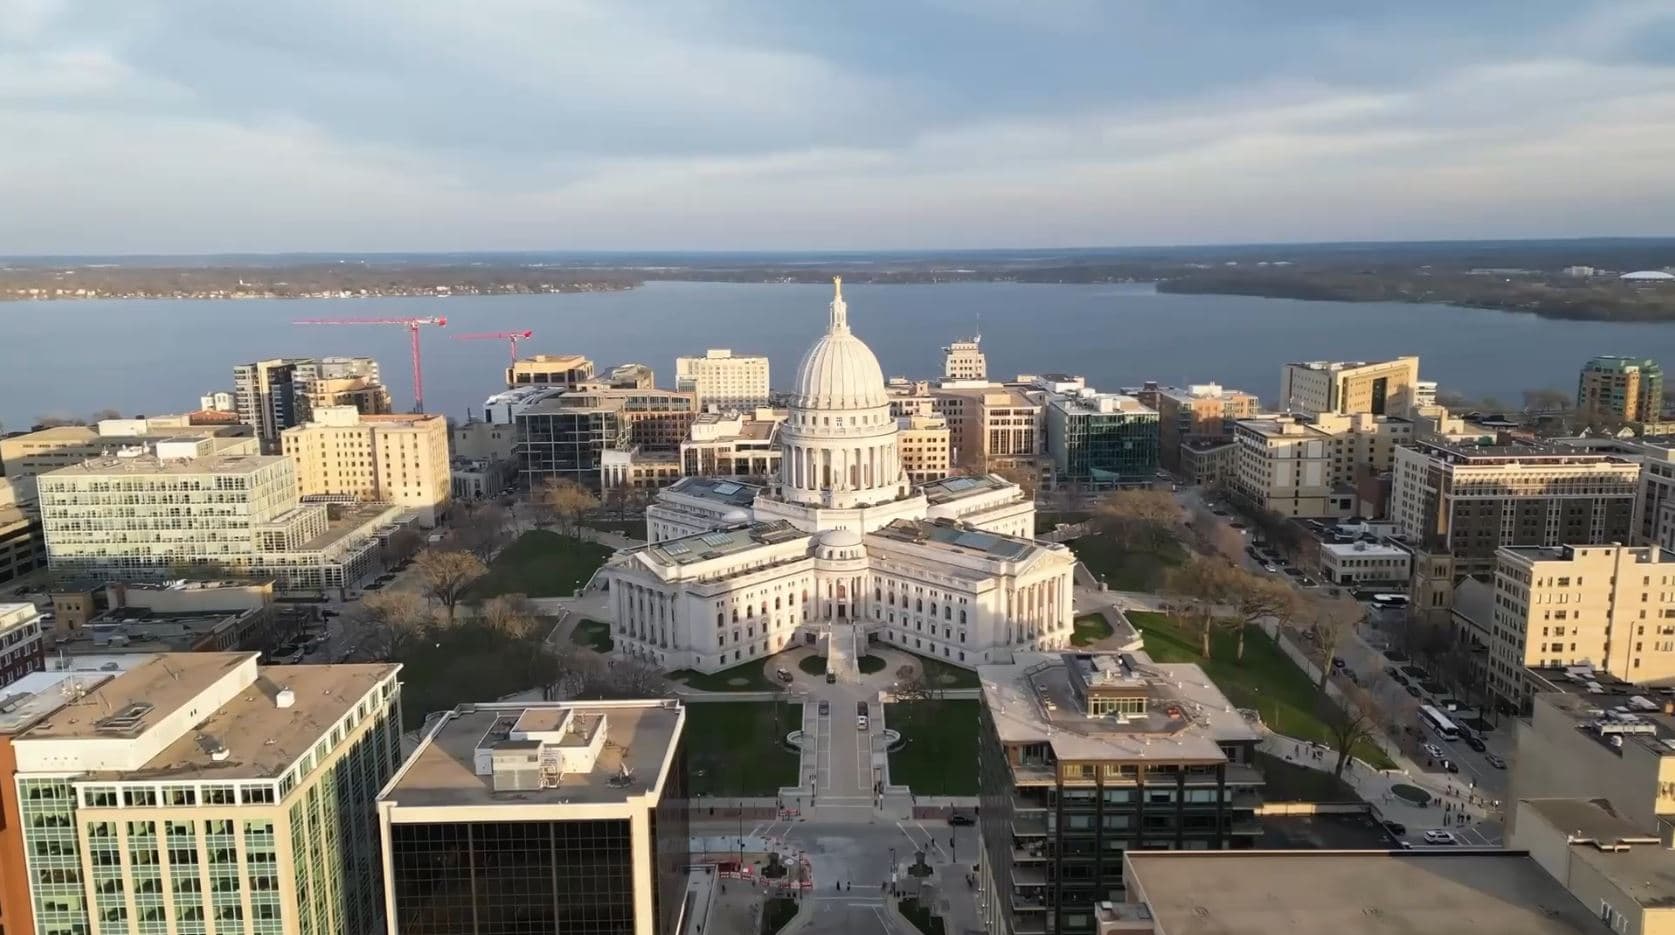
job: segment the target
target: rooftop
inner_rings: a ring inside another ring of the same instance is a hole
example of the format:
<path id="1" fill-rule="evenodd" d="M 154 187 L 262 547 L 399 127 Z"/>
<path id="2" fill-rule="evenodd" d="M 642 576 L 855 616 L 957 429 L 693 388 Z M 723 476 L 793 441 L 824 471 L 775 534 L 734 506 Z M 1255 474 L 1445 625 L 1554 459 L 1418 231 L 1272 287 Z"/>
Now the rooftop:
<path id="1" fill-rule="evenodd" d="M 1632 684 L 1586 665 L 1565 667 L 1531 667 L 1525 670 L 1532 683 L 1536 705 L 1550 705 L 1556 712 L 1573 720 L 1579 730 L 1606 748 L 1619 752 L 1630 743 L 1661 757 L 1675 757 L 1675 687 L 1657 688 Z"/>
<path id="2" fill-rule="evenodd" d="M 1606 799 L 1560 798 L 1520 799 L 1521 804 L 1538 814 L 1550 824 L 1571 836 L 1571 843 L 1609 846 L 1626 843 L 1640 843 L 1659 844 L 1658 834 L 1648 832 L 1617 816 Z"/>
<path id="3" fill-rule="evenodd" d="M 1127 852 L 1128 872 L 1149 908 L 1159 930 L 1174 935 L 1225 935 L 1232 932 L 1295 935 L 1414 935 L 1605 935 L 1612 930 L 1549 876 L 1535 861 L 1520 852 L 1486 852 L 1461 849 L 1446 854 L 1412 851 L 1234 851 L 1197 853 Z"/>
<path id="4" fill-rule="evenodd" d="M 1476 466 L 1490 466 L 1513 463 L 1533 463 L 1546 466 L 1567 465 L 1634 464 L 1626 459 L 1606 454 L 1586 452 L 1562 446 L 1504 445 L 1480 445 L 1432 440 L 1418 440 L 1410 446 L 1425 456 L 1448 463 Z"/>
<path id="5" fill-rule="evenodd" d="M 1320 550 L 1341 558 L 1365 558 L 1406 556 L 1411 554 L 1410 550 L 1388 542 L 1368 542 L 1364 541 L 1346 542 L 1334 542 L 1322 541 L 1319 545 Z"/>
<path id="6" fill-rule="evenodd" d="M 1565 835 L 1572 860 L 1585 864 L 1624 892 L 1643 908 L 1675 909 L 1675 853 L 1661 845 L 1659 833 L 1638 828 L 1618 816 L 1606 799 L 1560 798 L 1520 799 L 1519 807 L 1534 812 L 1557 832 Z"/>
<path id="7" fill-rule="evenodd" d="M 759 486 L 742 483 L 718 477 L 686 477 L 667 488 L 668 492 L 714 501 L 721 504 L 737 507 L 748 507 L 752 505 L 761 489 Z"/>
<path id="8" fill-rule="evenodd" d="M 978 667 L 984 701 L 993 718 L 1001 742 L 1009 744 L 1049 743 L 1059 760 L 1142 760 L 1224 762 L 1219 742 L 1257 741 L 1260 735 L 1242 713 L 1235 709 L 1196 664 L 1156 664 L 1143 652 L 1126 653 L 1017 653 L 1013 664 Z M 1093 717 L 1079 694 L 1091 689 L 1145 697 L 1144 713 Z"/>
<path id="9" fill-rule="evenodd" d="M 88 475 L 174 475 L 249 474 L 289 459 L 276 455 L 216 455 L 192 458 L 159 458 L 151 454 L 132 455 L 94 458 L 75 465 L 60 468 L 42 475 L 42 479 L 63 478 Z"/>
<path id="10" fill-rule="evenodd" d="M 254 609 L 172 613 L 157 613 L 144 608 L 118 607 L 101 614 L 68 637 L 60 636 L 53 649 L 76 654 L 120 651 L 190 653 L 218 632 L 235 627 L 243 619 L 256 613 Z"/>
<path id="11" fill-rule="evenodd" d="M 939 546 L 1002 561 L 1017 561 L 1049 547 L 1028 539 L 984 531 L 948 519 L 930 520 L 899 519 L 871 533 L 876 537 L 921 544 L 933 543 Z"/>
<path id="12" fill-rule="evenodd" d="M 685 713 L 677 700 L 615 702 L 463 705 L 440 720 L 380 795 L 380 800 L 411 808 L 505 804 L 532 805 L 620 803 L 656 790 L 674 751 Z M 542 723 L 543 713 L 571 710 L 581 726 L 605 730 L 602 747 L 586 772 L 564 772 L 554 786 L 495 792 L 493 776 L 478 773 L 478 751 L 491 751 L 501 743 L 519 744 L 505 738 L 512 732 L 559 725 Z"/>
<path id="13" fill-rule="evenodd" d="M 920 487 L 930 505 L 947 503 L 983 494 L 1005 489 L 1013 485 L 1001 478 L 991 475 L 949 477 L 927 483 Z"/>
<path id="14" fill-rule="evenodd" d="M 1601 544 L 1578 546 L 1565 545 L 1555 546 L 1502 546 L 1497 549 L 1497 554 L 1504 553 L 1506 557 L 1526 562 L 1573 562 L 1579 557 L 1579 553 L 1598 552 L 1613 550 L 1619 546 Z M 1658 546 L 1625 547 L 1635 564 L 1675 564 L 1675 552 L 1666 551 Z"/>
<path id="15" fill-rule="evenodd" d="M 75 671 L 33 672 L 0 688 L 0 735 L 14 734 L 65 706 L 78 694 L 95 688 L 101 683 L 116 676 L 115 669 L 111 671 Z"/>
<path id="16" fill-rule="evenodd" d="M 807 539 L 809 534 L 782 520 L 723 530 L 701 533 L 646 546 L 638 552 L 661 565 L 686 565 L 736 554 L 760 547 Z"/>

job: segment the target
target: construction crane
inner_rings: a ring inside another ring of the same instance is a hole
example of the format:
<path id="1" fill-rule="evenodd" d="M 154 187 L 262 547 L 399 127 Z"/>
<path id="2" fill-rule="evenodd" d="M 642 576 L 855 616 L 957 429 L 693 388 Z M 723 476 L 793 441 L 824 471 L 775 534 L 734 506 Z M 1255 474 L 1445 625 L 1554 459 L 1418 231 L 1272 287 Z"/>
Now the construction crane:
<path id="1" fill-rule="evenodd" d="M 292 324 L 303 325 L 397 325 L 405 327 L 410 332 L 412 374 L 415 399 L 414 412 L 422 413 L 424 409 L 420 336 L 420 327 L 428 325 L 442 327 L 446 325 L 446 319 L 442 317 L 415 317 L 411 318 L 333 318 L 296 320 Z"/>
<path id="2" fill-rule="evenodd" d="M 503 340 L 508 342 L 510 350 L 510 360 L 513 365 L 517 364 L 518 357 L 517 348 L 519 342 L 531 338 L 534 333 L 528 329 L 520 331 L 471 333 L 453 336 L 457 340 Z"/>

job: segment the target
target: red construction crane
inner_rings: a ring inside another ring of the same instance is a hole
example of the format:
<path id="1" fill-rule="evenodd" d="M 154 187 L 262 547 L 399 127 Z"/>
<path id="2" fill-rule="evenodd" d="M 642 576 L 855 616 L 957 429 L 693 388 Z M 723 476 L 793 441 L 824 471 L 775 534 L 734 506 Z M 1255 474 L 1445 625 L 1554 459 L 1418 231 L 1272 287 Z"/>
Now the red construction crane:
<path id="1" fill-rule="evenodd" d="M 517 348 L 520 341 L 532 338 L 533 332 L 527 329 L 521 331 L 499 332 L 488 332 L 454 335 L 455 340 L 503 340 L 508 342 L 510 350 L 510 362 L 515 365 L 518 359 Z"/>
<path id="2" fill-rule="evenodd" d="M 422 413 L 424 409 L 420 339 L 420 326 L 431 325 L 441 327 L 447 325 L 444 317 L 415 317 L 411 318 L 336 318 L 296 320 L 292 324 L 305 325 L 399 325 L 407 328 L 410 334 L 412 371 L 415 400 L 414 411 Z"/>

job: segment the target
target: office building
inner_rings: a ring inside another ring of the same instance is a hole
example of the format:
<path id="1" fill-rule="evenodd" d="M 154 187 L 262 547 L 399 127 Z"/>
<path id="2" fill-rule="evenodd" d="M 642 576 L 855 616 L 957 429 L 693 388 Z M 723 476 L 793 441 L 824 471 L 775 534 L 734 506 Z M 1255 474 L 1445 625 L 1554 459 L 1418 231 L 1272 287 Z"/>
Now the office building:
<path id="1" fill-rule="evenodd" d="M 498 423 L 475 419 L 452 424 L 450 434 L 450 451 L 452 456 L 495 462 L 510 462 L 516 459 L 516 431 L 510 421 Z"/>
<path id="2" fill-rule="evenodd" d="M 36 606 L 31 603 L 0 603 L 0 696 L 4 695 L 5 687 L 31 673 L 42 670 L 45 665 L 46 627 Z"/>
<path id="3" fill-rule="evenodd" d="M 282 453 L 294 462 L 299 492 L 305 498 L 349 498 L 352 502 L 385 503 L 416 511 L 423 526 L 435 526 L 447 510 L 451 497 L 448 425 L 441 415 L 363 415 L 352 407 L 340 406 L 316 410 L 312 421 L 281 432 Z"/>
<path id="4" fill-rule="evenodd" d="M 1588 666 L 1628 682 L 1657 682 L 1675 677 L 1675 555 L 1655 546 L 1598 545 L 1543 547 L 1503 547 L 1497 551 L 1492 629 L 1488 643 L 1487 687 L 1510 705 L 1524 706 L 1531 686 L 1524 673 L 1528 667 Z"/>
<path id="5" fill-rule="evenodd" d="M 655 387 L 655 372 L 648 364 L 631 362 L 617 365 L 590 383 L 578 388 L 593 386 L 611 389 L 638 390 L 651 389 Z"/>
<path id="6" fill-rule="evenodd" d="M 607 448 L 602 451 L 600 461 L 600 489 L 607 492 L 622 489 L 649 491 L 668 486 L 683 476 L 680 451 L 674 450 L 646 450 L 637 445 L 627 449 Z"/>
<path id="7" fill-rule="evenodd" d="M 161 442 L 182 439 L 208 439 L 211 452 L 224 455 L 258 454 L 261 444 L 247 425 L 192 426 L 182 417 L 163 418 L 104 420 L 93 426 L 58 426 L 0 439 L 0 460 L 8 479 L 14 481 L 112 454 L 125 449 L 147 449 Z"/>
<path id="8" fill-rule="evenodd" d="M 1413 439 L 1413 424 L 1402 418 L 1361 413 L 1354 415 L 1327 413 L 1314 417 L 1286 414 L 1235 422 L 1234 436 L 1237 444 L 1237 460 L 1231 486 L 1235 495 L 1254 506 L 1285 516 L 1345 518 L 1355 514 L 1358 500 L 1354 483 L 1364 474 L 1390 471 L 1397 451 Z"/>
<path id="9" fill-rule="evenodd" d="M 402 515 L 398 507 L 372 504 L 347 508 L 334 520 L 323 503 L 300 503 L 294 463 L 286 457 L 258 455 L 233 456 L 209 455 L 207 440 L 158 443 L 153 454 L 126 453 L 43 474 L 37 481 L 49 567 L 58 574 L 102 580 L 156 580 L 176 578 L 184 567 L 221 568 L 235 574 L 276 578 L 282 591 L 342 589 L 370 571 L 379 551 L 378 532 Z"/>
<path id="10" fill-rule="evenodd" d="M 945 419 L 938 416 L 917 416 L 898 419 L 897 435 L 904 470 L 910 482 L 917 485 L 943 479 L 951 473 L 951 456 L 950 431 Z"/>
<path id="11" fill-rule="evenodd" d="M 698 409 L 706 411 L 751 410 L 769 405 L 769 359 L 764 356 L 741 356 L 728 349 L 708 349 L 703 357 L 677 357 L 676 362 L 676 389 L 693 393 Z"/>
<path id="12" fill-rule="evenodd" d="M 759 408 L 751 411 L 705 412 L 695 415 L 688 437 L 679 447 L 682 476 L 754 478 L 764 482 L 779 473 L 781 453 L 777 438 L 779 428 L 787 417 L 787 410 Z"/>
<path id="13" fill-rule="evenodd" d="M 569 479 L 599 489 L 604 450 L 610 449 L 626 450 L 638 446 L 647 451 L 677 451 L 687 438 L 698 414 L 692 393 L 657 389 L 620 389 L 590 385 L 542 397 L 524 405 L 514 413 L 517 449 L 521 455 L 524 481 L 533 490 L 549 477 Z"/>
<path id="14" fill-rule="evenodd" d="M 1410 550 L 1388 542 L 1358 540 L 1351 542 L 1323 542 L 1319 544 L 1318 559 L 1322 579 L 1328 584 L 1357 588 L 1382 588 L 1405 593 L 1411 573 L 1412 554 Z"/>
<path id="15" fill-rule="evenodd" d="M 200 410 L 214 412 L 237 412 L 237 396 L 233 391 L 223 390 L 217 390 L 201 395 L 200 400 Z"/>
<path id="16" fill-rule="evenodd" d="M 0 765 L 5 766 L 6 830 L 0 833 L 0 872 L 10 925 L 14 894 L 26 893 L 17 930 L 55 935 L 198 932 L 298 935 L 378 933 L 383 913 L 376 794 L 401 760 L 397 664 L 259 667 L 256 653 L 194 653 L 155 656 L 125 671 L 44 673 L 29 677 L 37 689 L 0 711 Z"/>
<path id="17" fill-rule="evenodd" d="M 1637 460 L 1642 466 L 1632 528 L 1633 542 L 1640 544 L 1656 544 L 1675 552 L 1675 437 L 1662 436 L 1618 440 L 1627 450 L 1623 456 L 1629 460 Z"/>
<path id="18" fill-rule="evenodd" d="M 1256 813 L 1265 779 L 1252 763 L 1262 730 L 1235 709 L 1196 664 L 1155 664 L 1143 653 L 1023 653 L 1006 664 L 980 666 L 981 694 L 978 764 L 983 851 L 979 854 L 986 932 L 1094 932 L 1094 907 L 1123 892 L 1123 855 L 1142 850 L 1215 850 L 1252 847 L 1262 833 Z"/>
<path id="19" fill-rule="evenodd" d="M 1602 921 L 1600 907 L 1564 892 L 1530 853 L 1452 847 L 1389 851 L 1276 851 L 1233 853 L 1129 853 L 1125 859 L 1126 902 L 1114 901 L 1093 907 L 1089 931 L 1105 935 L 1205 935 L 1234 932 L 1255 935 L 1407 935 L 1419 931 L 1432 935 L 1623 935 L 1627 930 Z"/>
<path id="20" fill-rule="evenodd" d="M 931 394 L 931 382 L 897 377 L 887 381 L 886 390 L 890 403 L 890 415 L 894 418 L 901 418 L 913 416 L 927 416 L 941 414 L 936 407 L 936 400 Z"/>
<path id="21" fill-rule="evenodd" d="M 1182 466 L 1182 445 L 1204 441 L 1231 441 L 1233 434 L 1233 425 L 1237 420 L 1254 418 L 1260 412 L 1260 400 L 1252 394 L 1211 383 L 1190 385 L 1186 387 L 1159 387 L 1155 392 L 1155 408 L 1158 412 L 1160 463 L 1167 468 L 1178 471 Z"/>
<path id="22" fill-rule="evenodd" d="M 530 386 L 569 389 L 594 379 L 595 364 L 583 355 L 537 355 L 515 361 L 506 371 L 506 385 L 508 389 Z"/>
<path id="23" fill-rule="evenodd" d="M 1599 356 L 1588 361 L 1580 371 L 1576 407 L 1586 417 L 1602 418 L 1624 422 L 1654 422 L 1661 417 L 1663 405 L 1663 388 L 1661 367 L 1653 360 L 1613 356 Z"/>
<path id="24" fill-rule="evenodd" d="M 1415 553 L 1411 595 L 1415 608 L 1446 613 L 1456 583 L 1464 576 L 1492 576 L 1500 546 L 1577 546 L 1630 541 L 1641 465 L 1622 458 L 1561 447 L 1478 446 L 1418 441 L 1396 450 L 1390 501 L 1391 518 Z"/>
<path id="25" fill-rule="evenodd" d="M 1233 438 L 1223 440 L 1207 439 L 1185 442 L 1180 446 L 1177 473 L 1189 483 L 1212 490 L 1231 486 L 1237 469 L 1238 461 L 1238 444 Z"/>
<path id="26" fill-rule="evenodd" d="M 686 713 L 678 700 L 465 705 L 440 717 L 377 798 L 377 822 L 382 841 L 385 916 L 389 935 L 537 932 L 678 935 L 686 924 L 689 847 L 683 735 Z"/>
<path id="27" fill-rule="evenodd" d="M 33 477 L 8 478 L 0 478 L 0 585 L 16 581 L 46 566 L 46 554 L 40 520 L 36 486 Z"/>
<path id="28" fill-rule="evenodd" d="M 971 337 L 958 339 L 943 348 L 944 358 L 944 379 L 950 381 L 987 381 L 986 357 L 981 349 L 981 334 L 975 334 Z"/>
<path id="29" fill-rule="evenodd" d="M 1515 802 L 1517 835 L 1510 845 L 1529 853 L 1557 882 L 1584 906 L 1597 908 L 1598 919 L 1613 931 L 1638 935 L 1675 931 L 1675 854 L 1665 844 L 1660 829 L 1637 826 L 1614 814 L 1609 800 L 1581 798 L 1523 799 Z"/>
<path id="30" fill-rule="evenodd" d="M 922 487 L 912 486 L 902 465 L 899 431 L 875 356 L 850 329 L 839 284 L 829 310 L 828 328 L 804 356 L 779 435 L 781 469 L 773 484 L 761 487 L 707 478 L 688 478 L 667 489 L 647 509 L 649 546 L 618 553 L 601 571 L 612 597 L 613 637 L 622 651 L 664 668 L 714 671 L 779 651 L 805 634 L 828 633 L 833 647 L 851 647 L 874 634 L 887 643 L 967 667 L 1007 657 L 1014 650 L 1065 647 L 1072 626 L 1071 575 L 1076 559 L 1065 547 L 1031 541 L 1035 506 L 1016 486 L 994 476 L 955 478 Z M 851 677 L 855 658 L 844 650 L 832 668 L 836 677 Z"/>
<path id="31" fill-rule="evenodd" d="M 1077 392 L 1048 395 L 1044 412 L 1046 455 L 1051 459 L 1056 484 L 1079 486 L 1088 489 L 1110 489 L 1124 483 L 1149 482 L 1159 467 L 1158 413 L 1129 396 L 1099 393 L 1085 387 Z"/>
<path id="32" fill-rule="evenodd" d="M 265 451 L 279 451 L 279 435 L 285 429 L 308 421 L 315 406 L 346 404 L 370 413 L 388 412 L 391 408 L 389 392 L 381 385 L 377 361 L 364 357 L 328 357 L 324 358 L 278 358 L 236 365 L 234 369 L 234 392 L 236 410 L 241 422 L 253 428 Z"/>
<path id="33" fill-rule="evenodd" d="M 950 432 L 950 460 L 953 467 L 978 472 L 1004 467 L 1033 468 L 1045 449 L 1044 406 L 1022 388 L 997 384 L 962 385 L 946 382 L 926 388 L 932 402 L 931 414 L 943 416 Z M 926 413 L 905 411 L 918 408 L 913 394 L 892 398 L 892 412 L 900 416 Z"/>
<path id="34" fill-rule="evenodd" d="M 1283 366 L 1279 405 L 1284 409 L 1309 415 L 1329 413 L 1386 415 L 1408 417 L 1417 399 L 1419 359 L 1413 355 L 1380 362 L 1338 362 L 1318 361 L 1289 363 Z"/>

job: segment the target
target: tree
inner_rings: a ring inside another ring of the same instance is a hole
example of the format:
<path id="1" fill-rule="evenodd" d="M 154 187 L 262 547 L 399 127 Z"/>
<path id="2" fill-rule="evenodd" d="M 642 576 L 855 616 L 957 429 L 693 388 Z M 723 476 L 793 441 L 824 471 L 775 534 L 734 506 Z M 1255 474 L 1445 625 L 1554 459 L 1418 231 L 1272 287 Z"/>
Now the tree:
<path id="1" fill-rule="evenodd" d="M 403 527 L 392 533 L 385 541 L 383 548 L 384 559 L 386 566 L 394 565 L 415 555 L 424 543 L 423 535 L 411 528 Z"/>
<path id="2" fill-rule="evenodd" d="M 95 423 L 106 420 L 114 420 L 123 418 L 121 412 L 112 408 L 104 408 L 94 412 L 91 417 L 90 422 Z"/>
<path id="3" fill-rule="evenodd" d="M 424 603 L 419 595 L 411 592 L 385 591 L 367 595 L 356 604 L 353 617 L 363 631 L 357 648 L 375 658 L 392 659 L 398 658 L 425 634 L 434 623 L 434 614 Z"/>
<path id="4" fill-rule="evenodd" d="M 85 420 L 61 414 L 45 414 L 36 417 L 33 428 L 37 430 L 56 427 L 78 425 L 86 425 Z"/>
<path id="5" fill-rule="evenodd" d="M 1156 551 L 1179 539 L 1183 518 L 1181 508 L 1169 492 L 1146 489 L 1125 489 L 1116 491 L 1101 500 L 1096 509 L 1095 516 L 1100 525 L 1120 543 L 1132 548 Z"/>
<path id="6" fill-rule="evenodd" d="M 1242 663 L 1248 627 L 1266 618 L 1273 618 L 1281 627 L 1295 614 L 1298 600 L 1296 593 L 1285 583 L 1251 573 L 1231 566 L 1227 572 L 1230 600 L 1234 613 L 1230 619 L 1237 635 L 1236 660 Z"/>
<path id="7" fill-rule="evenodd" d="M 513 525 L 510 513 L 498 504 L 484 503 L 471 508 L 456 524 L 446 539 L 448 548 L 466 551 L 486 562 L 508 541 Z"/>
<path id="8" fill-rule="evenodd" d="M 1361 744 L 1374 742 L 1384 722 L 1382 712 L 1372 695 L 1358 684 L 1344 683 L 1337 699 L 1328 698 L 1324 692 L 1318 698 L 1319 713 L 1331 736 L 1337 755 L 1332 775 L 1340 777 L 1354 749 Z"/>
<path id="9" fill-rule="evenodd" d="M 1215 611 L 1231 589 L 1231 573 L 1237 571 L 1225 562 L 1201 556 L 1194 556 L 1185 563 L 1170 570 L 1166 576 L 1164 589 L 1166 593 L 1184 599 L 1188 612 L 1196 619 L 1201 642 L 1201 655 L 1207 659 L 1212 657 L 1211 636 L 1214 629 Z"/>
<path id="10" fill-rule="evenodd" d="M 1003 464 L 990 467 L 987 473 L 998 476 L 1018 486 L 1024 494 L 1026 499 L 1032 501 L 1036 499 L 1038 491 L 1039 475 L 1035 472 L 1012 464 Z"/>
<path id="11" fill-rule="evenodd" d="M 536 493 L 535 501 L 538 508 L 557 520 L 561 529 L 568 535 L 575 535 L 583 516 L 599 507 L 599 500 L 590 490 L 575 481 L 562 478 L 548 478 Z"/>
<path id="12" fill-rule="evenodd" d="M 605 491 L 604 502 L 607 509 L 615 514 L 616 518 L 620 521 L 625 519 L 627 507 L 629 499 L 626 488 L 622 486 L 614 486 Z"/>
<path id="13" fill-rule="evenodd" d="M 1572 408 L 1574 396 L 1570 393 L 1557 388 L 1524 390 L 1522 394 L 1525 412 L 1565 412 Z"/>
<path id="14" fill-rule="evenodd" d="M 524 594 L 507 594 L 490 598 L 481 604 L 478 615 L 482 625 L 490 630 L 516 640 L 525 640 L 535 636 L 540 621 L 535 608 Z"/>
<path id="15" fill-rule="evenodd" d="M 1237 564 L 1242 558 L 1246 542 L 1245 536 L 1222 521 L 1207 507 L 1200 505 L 1193 511 L 1190 526 L 1193 532 L 1193 538 L 1198 551 L 1219 556 Z"/>
<path id="16" fill-rule="evenodd" d="M 447 621 L 451 625 L 456 621 L 456 609 L 471 584 L 487 573 L 487 567 L 478 557 L 466 551 L 431 548 L 420 552 L 415 561 L 418 576 L 426 596 L 443 604 L 447 612 Z"/>
<path id="17" fill-rule="evenodd" d="M 1316 600 L 1306 615 L 1307 632 L 1315 642 L 1321 654 L 1321 673 L 1316 688 L 1324 696 L 1332 666 L 1332 660 L 1343 640 L 1365 616 L 1365 612 L 1356 601 L 1346 598 L 1327 598 Z"/>

